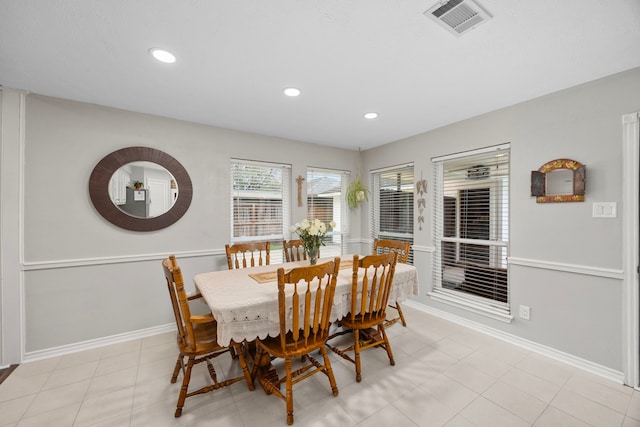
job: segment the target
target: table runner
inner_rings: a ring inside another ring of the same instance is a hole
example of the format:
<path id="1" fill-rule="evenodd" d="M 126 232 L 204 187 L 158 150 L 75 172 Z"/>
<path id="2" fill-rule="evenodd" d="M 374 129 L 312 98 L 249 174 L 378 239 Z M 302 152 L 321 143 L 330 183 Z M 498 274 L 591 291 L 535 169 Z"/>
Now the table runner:
<path id="1" fill-rule="evenodd" d="M 249 273 L 248 275 L 252 278 L 257 282 L 262 284 L 263 283 L 273 282 L 277 281 L 277 270 L 272 271 L 256 273 Z M 348 269 L 352 269 L 353 261 L 348 259 L 347 261 L 341 260 L 339 270 Z"/>

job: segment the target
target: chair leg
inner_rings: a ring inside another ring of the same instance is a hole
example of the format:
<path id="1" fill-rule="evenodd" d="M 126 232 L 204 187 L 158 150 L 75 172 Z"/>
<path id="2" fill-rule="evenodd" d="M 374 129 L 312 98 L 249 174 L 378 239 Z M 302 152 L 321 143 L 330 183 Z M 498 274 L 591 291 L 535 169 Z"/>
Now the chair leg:
<path id="1" fill-rule="evenodd" d="M 285 359 L 286 379 L 286 399 L 287 421 L 287 425 L 292 425 L 294 422 L 293 408 L 292 381 L 292 361 L 289 357 Z"/>
<path id="2" fill-rule="evenodd" d="M 390 363 L 394 367 L 395 363 L 389 340 L 388 339 L 385 328 L 383 324 L 378 325 L 378 329 L 383 338 L 384 342 L 384 347 L 387 353 Z"/>
<path id="3" fill-rule="evenodd" d="M 178 400 L 176 410 L 174 415 L 176 418 L 181 416 L 182 410 L 184 406 L 190 380 L 191 372 L 195 359 L 194 357 L 189 357 L 186 368 L 184 374 L 183 381 Z"/>
<path id="4" fill-rule="evenodd" d="M 326 349 L 323 345 L 319 350 L 323 356 L 325 368 L 325 371 L 329 379 L 330 384 L 332 391 L 333 396 L 338 396 L 339 392 L 337 386 L 329 357 Z"/>
<path id="5" fill-rule="evenodd" d="M 171 383 L 176 383 L 179 372 L 182 367 L 183 360 L 183 356 L 180 354 L 177 359 L 176 364 L 173 371 L 171 379 Z"/>
<path id="6" fill-rule="evenodd" d="M 356 373 L 356 381 L 359 382 L 361 381 L 361 377 L 360 344 L 360 330 L 356 328 L 353 329 L 354 343 L 354 354 Z"/>
<path id="7" fill-rule="evenodd" d="M 405 327 L 407 326 L 406 321 L 403 314 L 400 303 L 397 302 L 395 307 L 398 312 L 403 327 Z"/>

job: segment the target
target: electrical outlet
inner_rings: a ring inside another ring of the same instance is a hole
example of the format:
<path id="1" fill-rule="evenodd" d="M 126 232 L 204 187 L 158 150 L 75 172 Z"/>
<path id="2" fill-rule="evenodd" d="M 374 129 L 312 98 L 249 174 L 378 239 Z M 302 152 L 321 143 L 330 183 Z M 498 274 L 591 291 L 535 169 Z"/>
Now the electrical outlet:
<path id="1" fill-rule="evenodd" d="M 520 305 L 519 308 L 519 317 L 525 320 L 530 320 L 530 307 L 528 306 Z"/>

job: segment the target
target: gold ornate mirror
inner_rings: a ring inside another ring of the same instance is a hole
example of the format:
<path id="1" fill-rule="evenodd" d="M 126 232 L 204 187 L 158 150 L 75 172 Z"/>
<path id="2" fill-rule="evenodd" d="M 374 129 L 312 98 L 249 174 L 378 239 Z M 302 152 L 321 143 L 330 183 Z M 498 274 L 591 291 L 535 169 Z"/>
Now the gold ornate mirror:
<path id="1" fill-rule="evenodd" d="M 546 163 L 536 171 L 531 171 L 531 195 L 536 197 L 537 203 L 564 202 L 583 202 L 585 193 L 586 166 L 577 161 L 569 159 L 557 159 Z"/>

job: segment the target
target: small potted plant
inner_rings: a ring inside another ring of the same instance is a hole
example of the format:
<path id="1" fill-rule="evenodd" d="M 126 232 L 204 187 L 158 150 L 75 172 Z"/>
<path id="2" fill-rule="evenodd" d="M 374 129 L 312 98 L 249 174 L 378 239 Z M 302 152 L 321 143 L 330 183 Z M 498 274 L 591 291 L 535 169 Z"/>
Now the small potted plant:
<path id="1" fill-rule="evenodd" d="M 143 182 L 136 180 L 134 181 L 133 181 L 131 185 L 137 190 L 140 190 L 142 188 L 143 184 Z"/>
<path id="2" fill-rule="evenodd" d="M 353 209 L 359 206 L 364 201 L 368 200 L 368 191 L 359 177 L 356 180 L 349 184 L 346 194 L 346 200 L 349 208 Z"/>

